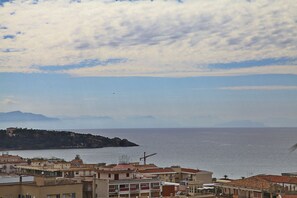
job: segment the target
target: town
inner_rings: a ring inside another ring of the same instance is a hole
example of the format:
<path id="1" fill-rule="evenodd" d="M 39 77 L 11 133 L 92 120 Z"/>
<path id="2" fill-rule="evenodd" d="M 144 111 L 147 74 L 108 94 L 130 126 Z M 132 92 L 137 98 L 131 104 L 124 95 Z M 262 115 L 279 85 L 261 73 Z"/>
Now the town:
<path id="1" fill-rule="evenodd" d="M 154 164 L 146 164 L 146 157 L 150 156 L 144 154 L 144 163 L 136 162 L 129 162 L 127 156 L 123 156 L 118 164 L 108 164 L 104 163 L 92 164 L 84 163 L 83 159 L 77 154 L 72 161 L 67 161 L 57 158 L 39 158 L 25 159 L 17 155 L 11 155 L 3 152 L 0 156 L 0 198 L 37 198 L 41 197 L 52 198 L 101 198 L 116 197 L 139 198 L 155 198 L 159 197 L 182 198 L 190 197 L 197 198 L 210 198 L 214 197 L 229 198 L 293 198 L 297 197 L 297 175 L 293 173 L 284 173 L 281 175 L 257 175 L 246 178 L 236 179 L 230 179 L 226 176 L 219 179 L 212 178 L 213 173 L 211 171 L 187 168 L 178 166 L 164 167 L 159 167 Z"/>

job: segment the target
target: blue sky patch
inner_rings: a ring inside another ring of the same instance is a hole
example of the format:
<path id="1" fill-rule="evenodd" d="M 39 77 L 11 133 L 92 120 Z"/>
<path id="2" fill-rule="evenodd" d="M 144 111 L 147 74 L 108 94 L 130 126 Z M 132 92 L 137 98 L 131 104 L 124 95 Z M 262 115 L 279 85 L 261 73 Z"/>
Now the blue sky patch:
<path id="1" fill-rule="evenodd" d="M 251 60 L 239 62 L 221 63 L 212 64 L 208 65 L 208 68 L 215 69 L 219 68 L 222 69 L 228 69 L 239 68 L 243 68 L 259 66 L 279 65 L 284 64 L 289 64 L 294 61 L 296 61 L 296 58 L 293 58 L 283 57 L 281 58 L 274 58 L 255 60 Z"/>
<path id="2" fill-rule="evenodd" d="M 9 2 L 11 1 L 9 0 L 0 0 L 0 6 L 3 6 L 4 3 Z"/>
<path id="3" fill-rule="evenodd" d="M 93 59 L 88 59 L 75 64 L 61 65 L 56 65 L 42 66 L 38 66 L 41 70 L 46 71 L 55 71 L 68 70 L 75 69 L 92 67 L 97 66 L 104 66 L 125 62 L 128 60 L 121 58 L 112 58 L 110 59 L 105 60 Z"/>
<path id="4" fill-rule="evenodd" d="M 4 34 L 3 39 L 14 39 L 15 37 L 15 35 L 5 35 Z"/>

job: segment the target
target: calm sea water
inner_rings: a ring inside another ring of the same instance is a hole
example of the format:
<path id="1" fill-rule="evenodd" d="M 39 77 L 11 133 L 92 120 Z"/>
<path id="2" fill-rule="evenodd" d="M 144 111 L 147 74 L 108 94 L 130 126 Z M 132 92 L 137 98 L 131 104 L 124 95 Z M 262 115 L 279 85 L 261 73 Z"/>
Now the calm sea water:
<path id="1" fill-rule="evenodd" d="M 222 177 L 227 174 L 230 178 L 240 178 L 262 173 L 271 174 L 279 174 L 283 172 L 297 172 L 297 151 L 290 153 L 289 148 L 297 142 L 297 128 L 236 128 L 228 129 L 224 128 L 206 129 L 199 128 L 197 129 L 109 129 L 87 130 L 72 130 L 77 132 L 97 134 L 109 137 L 115 137 L 126 138 L 140 145 L 139 147 L 119 148 L 83 149 L 53 150 L 40 150 L 10 151 L 9 154 L 17 154 L 24 157 L 58 157 L 70 160 L 74 158 L 78 153 L 84 161 L 88 163 L 99 163 L 103 162 L 110 163 L 118 163 L 119 159 L 122 155 L 128 155 L 131 161 L 138 161 L 145 150 L 148 154 L 157 152 L 155 156 L 148 158 L 148 163 L 154 163 L 160 166 L 180 165 L 184 167 L 195 168 L 207 170 L 214 172 L 214 177 Z"/>

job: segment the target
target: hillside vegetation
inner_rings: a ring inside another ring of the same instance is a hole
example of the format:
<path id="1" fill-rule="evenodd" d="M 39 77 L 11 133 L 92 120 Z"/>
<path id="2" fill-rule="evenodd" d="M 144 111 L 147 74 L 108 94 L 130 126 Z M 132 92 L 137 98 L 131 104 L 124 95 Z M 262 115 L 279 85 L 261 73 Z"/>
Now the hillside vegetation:
<path id="1" fill-rule="evenodd" d="M 59 149 L 82 148 L 92 148 L 115 147 L 123 147 L 138 146 L 138 145 L 125 139 L 121 139 L 117 137 L 113 138 L 109 138 L 97 135 L 87 134 L 83 134 L 67 131 L 55 131 L 32 129 L 17 128 L 10 131 L 4 130 L 0 130 L 0 150 L 15 150 L 46 149 Z"/>

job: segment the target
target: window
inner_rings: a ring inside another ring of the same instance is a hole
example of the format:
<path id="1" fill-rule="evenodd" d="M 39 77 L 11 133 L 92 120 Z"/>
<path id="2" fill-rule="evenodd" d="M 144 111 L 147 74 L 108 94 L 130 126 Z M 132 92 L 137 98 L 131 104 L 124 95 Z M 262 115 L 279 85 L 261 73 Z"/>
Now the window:
<path id="1" fill-rule="evenodd" d="M 129 173 L 126 173 L 126 177 L 129 177 Z"/>
<path id="2" fill-rule="evenodd" d="M 160 187 L 159 183 L 151 183 L 151 188 L 155 189 L 159 189 Z"/>
<path id="3" fill-rule="evenodd" d="M 60 194 L 50 194 L 46 196 L 48 197 L 46 198 L 60 198 Z"/>
<path id="4" fill-rule="evenodd" d="M 109 185 L 109 192 L 116 192 L 118 190 L 118 186 L 116 185 Z"/>
<path id="5" fill-rule="evenodd" d="M 62 198 L 71 198 L 71 194 L 69 193 L 65 194 L 64 195 L 63 193 Z"/>
<path id="6" fill-rule="evenodd" d="M 260 198 L 262 193 L 260 192 L 254 192 L 254 197 L 256 197 Z"/>
<path id="7" fill-rule="evenodd" d="M 142 183 L 141 186 L 141 190 L 145 190 L 149 189 L 149 183 Z"/>
<path id="8" fill-rule="evenodd" d="M 76 194 L 74 193 L 66 193 L 62 195 L 62 198 L 75 198 L 76 196 Z"/>
<path id="9" fill-rule="evenodd" d="M 108 174 L 108 177 L 111 178 L 111 174 Z"/>
<path id="10" fill-rule="evenodd" d="M 234 189 L 234 195 L 238 195 L 238 190 L 236 189 Z"/>
<path id="11" fill-rule="evenodd" d="M 120 187 L 120 191 L 129 191 L 129 185 L 127 184 L 121 184 Z"/>
<path id="12" fill-rule="evenodd" d="M 137 184 L 130 184 L 130 190 L 138 190 L 139 189 L 139 185 Z"/>

